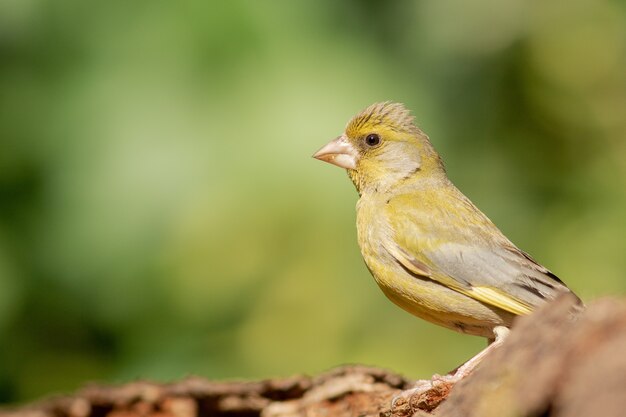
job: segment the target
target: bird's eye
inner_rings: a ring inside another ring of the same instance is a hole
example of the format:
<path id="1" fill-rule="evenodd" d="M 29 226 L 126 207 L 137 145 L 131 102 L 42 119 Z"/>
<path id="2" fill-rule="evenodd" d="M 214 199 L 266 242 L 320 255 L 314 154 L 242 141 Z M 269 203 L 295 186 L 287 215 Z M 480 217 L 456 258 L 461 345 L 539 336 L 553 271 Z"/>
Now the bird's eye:
<path id="1" fill-rule="evenodd" d="M 380 143 L 380 139 L 379 135 L 375 134 L 370 134 L 366 136 L 365 141 L 368 146 L 372 146 L 372 147 L 377 145 Z"/>

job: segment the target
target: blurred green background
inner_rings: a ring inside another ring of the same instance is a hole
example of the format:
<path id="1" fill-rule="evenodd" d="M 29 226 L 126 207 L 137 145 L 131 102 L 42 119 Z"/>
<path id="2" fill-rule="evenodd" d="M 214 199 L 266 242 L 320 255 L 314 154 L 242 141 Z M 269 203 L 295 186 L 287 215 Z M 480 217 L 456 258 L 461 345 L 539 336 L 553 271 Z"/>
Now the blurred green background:
<path id="1" fill-rule="evenodd" d="M 510 0 L 346 1 L 168 1 L 0 0 L 0 402 L 26 401 L 45 394 L 73 390 L 88 381 L 118 382 L 139 378 L 170 380 L 192 374 L 215 378 L 254 378 L 318 372 L 343 363 L 364 363 L 390 368 L 416 378 L 450 370 L 485 346 L 482 339 L 460 335 L 413 318 L 387 301 L 365 268 L 356 243 L 354 208 L 357 196 L 344 171 L 312 159 L 311 153 L 339 134 L 351 116 L 374 101 L 391 100 L 407 103 L 445 160 L 451 178 L 516 243 L 549 267 L 585 299 L 626 292 L 626 14 L 624 2 L 599 0 L 539 1 Z"/>

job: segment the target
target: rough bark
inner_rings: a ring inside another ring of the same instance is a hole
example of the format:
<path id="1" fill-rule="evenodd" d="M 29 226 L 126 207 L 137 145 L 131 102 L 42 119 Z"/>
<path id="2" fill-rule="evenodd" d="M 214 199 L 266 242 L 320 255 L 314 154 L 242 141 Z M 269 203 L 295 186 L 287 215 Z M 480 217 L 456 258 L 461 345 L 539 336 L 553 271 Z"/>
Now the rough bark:
<path id="1" fill-rule="evenodd" d="M 503 345 L 492 353 L 473 373 L 453 387 L 435 384 L 434 389 L 426 395 L 406 401 L 399 400 L 391 411 L 391 399 L 402 390 L 410 387 L 411 381 L 388 371 L 360 366 L 348 366 L 335 369 L 316 377 L 300 376 L 256 382 L 217 382 L 193 378 L 170 384 L 137 382 L 117 387 L 95 386 L 88 387 L 70 396 L 49 399 L 19 408 L 0 412 L 4 416 L 61 417 L 192 417 L 196 416 L 267 417 L 304 416 L 309 417 L 370 416 L 505 417 L 512 416 L 605 417 L 626 415 L 626 305 L 622 300 L 606 299 L 592 303 L 585 311 L 572 311 L 573 300 L 569 297 L 563 297 L 534 314 L 520 319 Z"/>

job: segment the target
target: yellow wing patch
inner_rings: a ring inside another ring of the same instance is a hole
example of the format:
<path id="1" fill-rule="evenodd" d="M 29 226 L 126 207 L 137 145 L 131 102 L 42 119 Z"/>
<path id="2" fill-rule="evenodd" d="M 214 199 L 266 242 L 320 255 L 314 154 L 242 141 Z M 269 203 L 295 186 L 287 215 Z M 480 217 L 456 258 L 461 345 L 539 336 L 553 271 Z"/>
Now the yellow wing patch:
<path id="1" fill-rule="evenodd" d="M 518 315 L 526 315 L 531 313 L 532 311 L 531 307 L 524 303 L 515 299 L 500 291 L 491 287 L 477 286 L 465 291 L 469 296 L 487 304 L 491 305 Z"/>

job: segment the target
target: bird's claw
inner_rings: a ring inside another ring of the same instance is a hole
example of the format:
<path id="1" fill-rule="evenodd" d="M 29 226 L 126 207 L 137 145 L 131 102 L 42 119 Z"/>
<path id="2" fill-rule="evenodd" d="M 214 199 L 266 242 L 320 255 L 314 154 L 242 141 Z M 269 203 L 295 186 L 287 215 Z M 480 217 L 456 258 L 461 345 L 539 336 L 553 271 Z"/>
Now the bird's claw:
<path id="1" fill-rule="evenodd" d="M 402 391 L 392 399 L 391 405 L 391 409 L 395 410 L 398 406 L 403 405 L 411 409 L 420 409 L 430 411 L 437 407 L 442 401 L 446 399 L 452 387 L 456 381 L 453 376 L 445 375 L 443 376 L 435 374 L 430 380 L 417 380 L 413 388 Z"/>
<path id="2" fill-rule="evenodd" d="M 394 409 L 399 401 L 410 403 L 411 398 L 416 395 L 420 394 L 427 391 L 433 387 L 433 384 L 431 380 L 419 380 L 415 382 L 415 383 L 413 388 L 408 389 L 401 392 L 397 395 L 393 397 L 391 404 L 391 408 Z"/>

